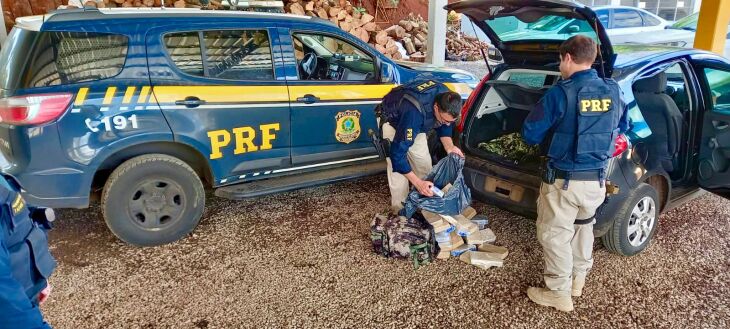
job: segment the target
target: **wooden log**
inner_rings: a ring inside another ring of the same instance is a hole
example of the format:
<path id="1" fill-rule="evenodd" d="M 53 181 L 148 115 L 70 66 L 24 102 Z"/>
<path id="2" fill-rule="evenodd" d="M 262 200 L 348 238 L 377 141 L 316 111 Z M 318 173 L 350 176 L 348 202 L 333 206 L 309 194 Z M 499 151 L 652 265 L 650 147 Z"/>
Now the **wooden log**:
<path id="1" fill-rule="evenodd" d="M 178 8 L 184 8 L 186 4 L 185 3 L 184 1 L 179 1 L 175 2 L 175 7 Z M 122 5 L 122 7 L 133 7 L 133 2 L 130 0 L 126 0 Z"/>
<path id="2" fill-rule="evenodd" d="M 341 9 L 337 15 L 338 22 L 339 21 L 344 20 L 347 16 L 347 12 Z"/>
<path id="3" fill-rule="evenodd" d="M 391 36 L 391 37 L 396 39 L 400 39 L 404 36 L 405 32 L 405 29 L 398 25 L 394 25 L 384 30 L 389 34 L 387 35 Z"/>
<path id="4" fill-rule="evenodd" d="M 299 15 L 305 15 L 305 11 L 301 4 L 297 3 L 291 3 L 289 6 L 289 10 L 292 14 Z"/>
<path id="5" fill-rule="evenodd" d="M 122 4 L 126 1 L 124 0 L 112 0 L 116 3 L 118 4 Z"/>
<path id="6" fill-rule="evenodd" d="M 362 15 L 359 11 L 353 11 L 352 16 L 354 18 L 361 19 Z"/>
<path id="7" fill-rule="evenodd" d="M 417 51 L 411 39 L 409 38 L 403 38 L 403 41 L 402 41 L 407 53 L 410 54 L 411 54 Z"/>
<path id="8" fill-rule="evenodd" d="M 364 29 L 363 28 L 359 28 L 359 38 L 363 41 L 367 43 L 370 39 L 370 33 Z"/>
<path id="9" fill-rule="evenodd" d="M 405 31 L 410 32 L 413 28 L 413 26 L 410 21 L 405 20 L 402 20 L 397 24 L 405 29 Z"/>
<path id="10" fill-rule="evenodd" d="M 94 1 L 93 0 L 89 0 L 84 3 L 84 7 L 91 7 L 95 8 L 97 7 L 97 3 Z"/>
<path id="11" fill-rule="evenodd" d="M 143 0 L 142 2 L 145 6 L 149 7 L 153 7 L 155 3 L 155 0 Z"/>
<path id="12" fill-rule="evenodd" d="M 370 15 L 366 13 L 365 12 L 362 16 L 361 20 L 362 20 L 364 24 L 375 21 L 374 20 L 374 16 Z"/>
<path id="13" fill-rule="evenodd" d="M 329 16 L 332 17 L 337 17 L 340 11 L 340 8 L 338 7 L 333 7 L 329 8 Z"/>
<path id="14" fill-rule="evenodd" d="M 415 38 L 412 38 L 413 43 L 416 48 L 420 48 L 424 44 L 420 39 L 413 37 Z"/>
<path id="15" fill-rule="evenodd" d="M 363 25 L 362 21 L 358 19 L 357 20 L 353 18 L 352 22 L 352 26 L 355 27 L 359 28 L 360 27 Z"/>
<path id="16" fill-rule="evenodd" d="M 363 27 L 366 31 L 370 32 L 374 32 L 377 28 L 377 25 L 373 22 L 368 22 L 367 24 L 363 25 Z"/>
<path id="17" fill-rule="evenodd" d="M 352 25 L 349 23 L 345 21 L 341 21 L 340 23 L 339 21 L 339 25 L 342 30 L 349 32 L 352 30 Z"/>
<path id="18" fill-rule="evenodd" d="M 416 34 L 415 37 L 421 41 L 421 42 L 425 44 L 427 41 L 427 35 L 424 33 L 420 32 Z"/>
<path id="19" fill-rule="evenodd" d="M 319 17 L 324 19 L 328 19 L 328 14 L 326 10 L 324 8 L 320 7 L 321 8 L 318 8 L 316 12 Z"/>
<path id="20" fill-rule="evenodd" d="M 339 7 L 343 7 L 344 8 L 347 4 L 347 0 L 339 0 L 338 3 Z"/>
<path id="21" fill-rule="evenodd" d="M 403 58 L 400 52 L 396 51 L 396 52 L 392 54 L 392 59 L 397 60 L 402 60 Z"/>
<path id="22" fill-rule="evenodd" d="M 308 1 L 305 5 L 305 9 L 308 11 L 314 11 L 314 3 L 315 5 L 314 1 Z"/>
<path id="23" fill-rule="evenodd" d="M 388 41 L 389 38 L 387 32 L 386 32 L 383 30 L 382 30 L 376 33 L 375 40 L 377 44 L 385 46 Z"/>
<path id="24" fill-rule="evenodd" d="M 339 22 L 336 17 L 330 17 L 329 20 L 337 25 L 338 25 L 338 21 Z"/>
<path id="25" fill-rule="evenodd" d="M 381 53 L 385 54 L 386 52 L 386 50 L 384 46 L 376 43 L 375 46 L 376 50 L 377 50 Z"/>

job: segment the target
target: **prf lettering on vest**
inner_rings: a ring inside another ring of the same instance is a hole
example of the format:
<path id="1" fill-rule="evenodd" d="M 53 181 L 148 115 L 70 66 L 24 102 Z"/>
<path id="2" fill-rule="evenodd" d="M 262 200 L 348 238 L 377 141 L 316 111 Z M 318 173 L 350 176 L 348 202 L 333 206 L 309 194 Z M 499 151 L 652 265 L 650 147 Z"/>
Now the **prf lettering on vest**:
<path id="1" fill-rule="evenodd" d="M 436 84 L 434 81 L 430 80 L 426 82 L 417 86 L 416 89 L 420 92 L 421 92 L 432 87 L 436 85 Z"/>
<path id="2" fill-rule="evenodd" d="M 594 99 L 590 99 L 586 100 L 584 98 L 581 102 L 581 112 L 604 112 L 608 111 L 611 105 L 612 99 L 602 99 L 598 100 Z"/>
<path id="3" fill-rule="evenodd" d="M 233 155 L 272 149 L 272 141 L 277 138 L 275 132 L 280 130 L 280 123 L 272 123 L 270 124 L 263 124 L 258 127 L 261 137 L 261 145 L 256 145 L 254 141 L 257 135 L 255 127 L 246 126 L 233 128 L 231 131 L 225 130 L 215 130 L 207 132 L 210 141 L 211 149 L 210 160 L 218 159 L 223 157 L 222 149 L 230 144 L 232 140 L 232 135 L 235 142 L 235 147 L 233 151 Z"/>

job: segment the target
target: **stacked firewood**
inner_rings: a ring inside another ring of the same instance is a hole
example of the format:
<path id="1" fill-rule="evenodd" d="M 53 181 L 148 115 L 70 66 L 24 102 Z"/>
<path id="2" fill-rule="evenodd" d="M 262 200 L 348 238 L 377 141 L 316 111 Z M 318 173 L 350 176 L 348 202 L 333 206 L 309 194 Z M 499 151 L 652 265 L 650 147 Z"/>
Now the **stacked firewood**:
<path id="1" fill-rule="evenodd" d="M 371 44 L 388 57 L 395 59 L 401 59 L 402 57 L 396 42 L 391 34 L 380 29 L 374 21 L 375 17 L 369 14 L 361 7 L 356 7 L 346 0 L 285 0 L 285 10 L 287 13 L 317 17 L 329 20 L 345 31 L 349 32 L 359 38 L 363 41 Z"/>
<path id="2" fill-rule="evenodd" d="M 449 28 L 447 31 L 447 39 L 446 43 L 447 53 L 450 60 L 474 61 L 483 59 L 481 50 L 487 51 L 489 44 L 473 36 L 466 35 L 457 28 Z"/>
<path id="3" fill-rule="evenodd" d="M 423 62 L 425 60 L 425 56 L 427 44 L 428 24 L 420 15 L 414 15 L 410 13 L 407 19 L 402 20 L 396 25 L 390 26 L 383 31 L 389 36 L 397 41 L 401 42 L 410 60 Z"/>

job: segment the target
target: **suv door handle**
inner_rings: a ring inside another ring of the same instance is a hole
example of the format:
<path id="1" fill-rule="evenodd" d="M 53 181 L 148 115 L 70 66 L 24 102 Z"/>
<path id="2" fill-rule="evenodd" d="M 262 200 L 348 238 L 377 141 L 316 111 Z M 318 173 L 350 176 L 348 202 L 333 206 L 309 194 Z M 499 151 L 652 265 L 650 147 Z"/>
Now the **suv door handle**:
<path id="1" fill-rule="evenodd" d="M 307 94 L 302 97 L 298 97 L 296 100 L 301 103 L 310 104 L 318 102 L 321 99 L 311 94 Z"/>
<path id="2" fill-rule="evenodd" d="M 177 105 L 183 105 L 187 107 L 188 108 L 193 108 L 197 107 L 206 103 L 206 101 L 194 96 L 188 96 L 183 100 L 179 100 L 175 101 L 176 106 Z"/>

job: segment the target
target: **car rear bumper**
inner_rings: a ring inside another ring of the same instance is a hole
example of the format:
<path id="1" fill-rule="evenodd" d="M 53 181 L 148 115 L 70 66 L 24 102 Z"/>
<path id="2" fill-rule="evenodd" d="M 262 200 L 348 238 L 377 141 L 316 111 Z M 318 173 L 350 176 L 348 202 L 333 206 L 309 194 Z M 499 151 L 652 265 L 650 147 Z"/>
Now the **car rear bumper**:
<path id="1" fill-rule="evenodd" d="M 492 204 L 516 213 L 532 218 L 536 217 L 536 201 L 539 194 L 540 178 L 534 175 L 518 171 L 483 160 L 473 157 L 467 157 L 464 172 L 465 179 L 472 192 L 477 199 L 487 203 Z"/>
<path id="2" fill-rule="evenodd" d="M 65 168 L 60 170 L 54 170 L 51 172 L 35 172 L 31 173 L 27 172 L 16 174 L 6 172 L 5 175 L 14 180 L 21 188 L 21 193 L 29 205 L 54 208 L 85 208 L 89 206 L 89 194 L 90 178 L 82 172 Z"/>

